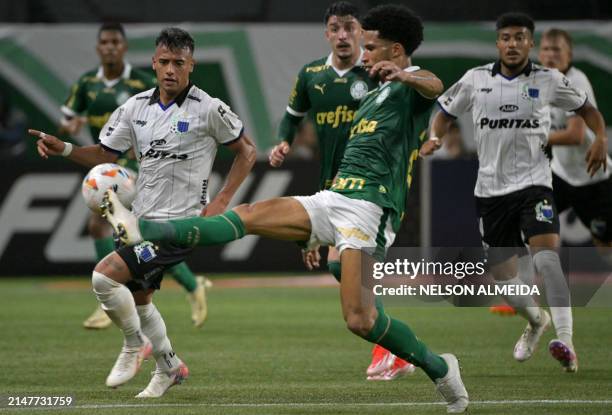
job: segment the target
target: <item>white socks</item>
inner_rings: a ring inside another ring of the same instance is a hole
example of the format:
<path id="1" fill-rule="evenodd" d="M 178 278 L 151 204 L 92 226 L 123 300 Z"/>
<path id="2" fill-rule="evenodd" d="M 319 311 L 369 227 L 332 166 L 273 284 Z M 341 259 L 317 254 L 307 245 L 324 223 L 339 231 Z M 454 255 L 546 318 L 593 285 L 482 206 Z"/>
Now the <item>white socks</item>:
<path id="1" fill-rule="evenodd" d="M 129 347 L 140 347 L 143 343 L 140 320 L 136 311 L 135 303 L 132 294 L 126 286 L 107 277 L 104 274 L 94 271 L 92 275 L 92 284 L 94 293 L 104 309 L 114 323 L 123 331 L 125 339 L 125 345 Z"/>
<path id="2" fill-rule="evenodd" d="M 541 315 L 540 308 L 531 295 L 513 295 L 511 296 L 504 296 L 504 299 L 516 310 L 518 314 L 522 316 L 530 322 L 534 326 L 540 324 Z M 501 281 L 503 280 L 495 280 L 496 284 L 501 285 L 526 285 L 520 277 L 516 276 L 509 280 Z"/>
<path id="3" fill-rule="evenodd" d="M 573 323 L 569 287 L 562 269 L 559 256 L 557 252 L 550 250 L 542 250 L 533 255 L 533 260 L 536 270 L 543 278 L 546 290 L 546 295 L 550 310 L 552 319 L 558 338 L 565 343 L 572 346 Z"/>
<path id="4" fill-rule="evenodd" d="M 180 361 L 174 352 L 166 333 L 166 326 L 162 317 L 153 303 L 136 306 L 137 311 L 140 321 L 143 333 L 150 339 L 153 347 L 153 351 L 157 364 L 157 368 L 165 372 L 168 372 L 178 367 L 180 363 Z"/>

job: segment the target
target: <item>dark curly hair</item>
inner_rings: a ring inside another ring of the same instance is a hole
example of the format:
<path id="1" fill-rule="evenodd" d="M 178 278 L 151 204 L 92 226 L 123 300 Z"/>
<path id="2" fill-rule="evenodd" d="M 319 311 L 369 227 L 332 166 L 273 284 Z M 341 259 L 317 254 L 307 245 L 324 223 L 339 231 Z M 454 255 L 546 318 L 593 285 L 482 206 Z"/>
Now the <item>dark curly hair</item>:
<path id="1" fill-rule="evenodd" d="M 421 19 L 410 9 L 402 5 L 390 4 L 375 7 L 368 11 L 362 20 L 362 26 L 364 30 L 371 31 L 378 31 L 380 38 L 399 43 L 404 47 L 406 55 L 410 56 L 419 46 L 423 40 L 423 25 Z"/>
<path id="2" fill-rule="evenodd" d="M 351 16 L 358 20 L 359 20 L 359 11 L 357 7 L 351 3 L 346 1 L 337 1 L 339 2 L 332 3 L 327 9 L 324 16 L 324 23 L 327 24 L 331 16 Z"/>
<path id="3" fill-rule="evenodd" d="M 535 29 L 535 25 L 533 19 L 528 15 L 523 13 L 515 12 L 509 12 L 502 15 L 498 17 L 496 24 L 496 31 L 508 27 L 524 27 L 528 29 L 533 36 Z"/>
<path id="4" fill-rule="evenodd" d="M 115 22 L 105 22 L 99 27 L 98 32 L 98 39 L 103 31 L 115 31 L 120 33 L 125 40 L 126 36 L 125 31 L 121 23 Z"/>
<path id="5" fill-rule="evenodd" d="M 194 49 L 194 40 L 188 32 L 182 29 L 175 27 L 167 27 L 162 30 L 157 38 L 156 37 L 155 44 L 156 47 L 160 45 L 166 46 L 169 50 L 179 50 L 187 48 L 193 55 Z"/>

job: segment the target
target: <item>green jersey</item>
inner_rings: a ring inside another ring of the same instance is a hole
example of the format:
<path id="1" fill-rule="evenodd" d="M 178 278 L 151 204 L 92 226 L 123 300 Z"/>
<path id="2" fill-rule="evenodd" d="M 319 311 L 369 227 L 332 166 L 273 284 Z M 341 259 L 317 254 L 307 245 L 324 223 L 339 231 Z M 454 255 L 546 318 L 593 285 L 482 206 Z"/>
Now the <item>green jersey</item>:
<path id="1" fill-rule="evenodd" d="M 86 115 L 91 134 L 95 142 L 99 142 L 99 133 L 113 112 L 117 108 L 134 95 L 152 88 L 156 85 L 155 78 L 150 74 L 133 68 L 126 62 L 124 72 L 119 79 L 109 81 L 104 79 L 101 67 L 86 73 L 79 78 L 78 82 L 73 85 L 68 98 L 62 108 L 62 113 L 69 118 L 80 115 Z"/>
<path id="2" fill-rule="evenodd" d="M 331 190 L 352 198 L 370 201 L 390 211 L 393 228 L 397 233 L 405 208 L 407 195 L 412 179 L 411 172 L 421 144 L 425 137 L 433 101 L 422 97 L 417 91 L 398 82 L 387 82 L 370 92 L 362 101 L 351 127 L 349 139 L 338 173 Z"/>
<path id="3" fill-rule="evenodd" d="M 309 114 L 313 121 L 318 138 L 321 158 L 320 185 L 321 190 L 329 188 L 341 162 L 349 135 L 349 130 L 360 101 L 375 84 L 369 77 L 367 71 L 358 65 L 346 71 L 337 71 L 331 64 L 331 56 L 316 60 L 304 66 L 297 77 L 294 88 L 290 96 L 287 111 L 291 115 L 300 117 Z"/>

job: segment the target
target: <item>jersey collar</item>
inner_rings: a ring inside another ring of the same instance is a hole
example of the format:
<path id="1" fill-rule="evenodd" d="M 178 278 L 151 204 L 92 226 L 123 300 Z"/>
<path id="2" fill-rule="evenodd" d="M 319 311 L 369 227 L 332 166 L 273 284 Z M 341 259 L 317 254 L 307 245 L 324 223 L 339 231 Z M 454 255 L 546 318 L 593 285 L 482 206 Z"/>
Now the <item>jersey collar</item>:
<path id="1" fill-rule="evenodd" d="M 111 80 L 106 79 L 104 76 L 103 66 L 99 67 L 97 72 L 96 77 L 102 80 L 106 87 L 112 87 L 117 84 L 120 80 L 125 79 L 129 79 L 131 74 L 132 67 L 129 62 L 124 62 L 124 70 L 119 78 Z"/>
<path id="2" fill-rule="evenodd" d="M 363 49 L 360 48 L 360 54 L 358 59 L 355 64 L 351 67 L 350 68 L 341 70 L 342 69 L 337 69 L 333 64 L 333 52 L 329 54 L 326 60 L 325 64 L 329 66 L 341 77 L 343 76 L 355 67 L 358 66 L 362 66 Z"/>
<path id="3" fill-rule="evenodd" d="M 499 74 L 500 75 L 506 79 L 509 80 L 515 79 L 517 77 L 523 74 L 527 76 L 529 76 L 531 72 L 533 69 L 533 63 L 529 58 L 527 64 L 522 71 L 513 77 L 509 78 L 503 75 L 501 71 L 501 61 L 499 60 L 494 63 L 491 74 L 494 77 Z"/>
<path id="4" fill-rule="evenodd" d="M 151 96 L 148 104 L 151 105 L 158 103 L 164 110 L 168 108 L 173 104 L 176 103 L 179 108 L 184 102 L 188 95 L 190 90 L 195 85 L 190 81 L 187 87 L 172 101 L 166 106 L 163 106 L 160 100 L 160 94 L 159 87 L 156 87 Z"/>

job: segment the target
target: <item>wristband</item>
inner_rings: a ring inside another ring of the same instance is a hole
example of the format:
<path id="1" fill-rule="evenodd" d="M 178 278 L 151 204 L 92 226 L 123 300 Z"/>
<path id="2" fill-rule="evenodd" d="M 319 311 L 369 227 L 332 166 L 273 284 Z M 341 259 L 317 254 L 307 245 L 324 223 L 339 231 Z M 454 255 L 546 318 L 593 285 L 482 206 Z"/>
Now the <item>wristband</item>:
<path id="1" fill-rule="evenodd" d="M 72 152 L 73 148 L 73 144 L 68 142 L 64 142 L 65 146 L 64 150 L 63 150 L 61 155 L 64 157 L 68 157 Z"/>

